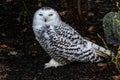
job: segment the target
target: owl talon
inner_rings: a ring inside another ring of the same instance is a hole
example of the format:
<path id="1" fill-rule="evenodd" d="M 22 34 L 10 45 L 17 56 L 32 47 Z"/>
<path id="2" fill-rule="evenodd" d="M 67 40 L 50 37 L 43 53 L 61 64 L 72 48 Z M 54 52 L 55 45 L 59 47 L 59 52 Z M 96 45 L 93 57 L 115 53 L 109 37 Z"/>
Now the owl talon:
<path id="1" fill-rule="evenodd" d="M 45 63 L 45 68 L 44 66 L 45 70 L 47 68 L 53 67 L 58 68 L 56 67 L 64 65 L 57 62 L 53 59 L 52 59 L 47 63 Z"/>

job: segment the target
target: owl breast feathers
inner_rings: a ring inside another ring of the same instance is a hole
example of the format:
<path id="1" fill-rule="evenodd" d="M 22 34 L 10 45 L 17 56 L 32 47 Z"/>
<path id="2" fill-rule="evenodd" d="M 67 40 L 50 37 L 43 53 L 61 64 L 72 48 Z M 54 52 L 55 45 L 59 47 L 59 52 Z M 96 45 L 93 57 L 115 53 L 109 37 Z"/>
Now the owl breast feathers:
<path id="1" fill-rule="evenodd" d="M 43 7 L 41 8 L 35 12 L 33 19 L 33 30 L 35 34 L 35 36 L 37 40 L 43 48 L 48 54 L 51 58 L 51 59 L 48 64 L 47 62 L 45 65 L 45 68 L 51 67 L 55 67 L 59 66 L 75 61 L 86 62 L 90 61 L 91 62 L 97 62 L 102 60 L 101 55 L 102 57 L 106 57 L 106 55 L 104 54 L 110 55 L 113 53 L 108 50 L 106 50 L 106 49 L 91 42 L 83 38 L 77 31 L 67 24 L 61 20 L 60 16 L 59 15 L 56 10 L 53 9 L 49 7 Z"/>

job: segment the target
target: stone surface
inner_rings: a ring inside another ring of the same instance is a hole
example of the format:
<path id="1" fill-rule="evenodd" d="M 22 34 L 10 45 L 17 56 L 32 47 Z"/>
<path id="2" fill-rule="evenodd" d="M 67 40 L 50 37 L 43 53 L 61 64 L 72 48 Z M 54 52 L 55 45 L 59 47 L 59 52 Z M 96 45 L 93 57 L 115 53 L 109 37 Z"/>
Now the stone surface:
<path id="1" fill-rule="evenodd" d="M 103 27 L 105 36 L 107 43 L 112 44 L 120 44 L 120 14 L 116 12 L 111 12 L 107 13 L 103 19 Z"/>

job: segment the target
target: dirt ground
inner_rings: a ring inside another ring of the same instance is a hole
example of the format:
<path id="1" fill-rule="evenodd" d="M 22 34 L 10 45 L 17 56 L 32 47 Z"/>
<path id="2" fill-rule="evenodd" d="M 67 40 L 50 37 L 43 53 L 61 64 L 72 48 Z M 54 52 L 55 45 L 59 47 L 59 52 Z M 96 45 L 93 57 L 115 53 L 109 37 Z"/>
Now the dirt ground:
<path id="1" fill-rule="evenodd" d="M 102 27 L 102 19 L 106 13 L 110 12 L 111 11 L 116 11 L 115 2 L 112 0 L 82 0 L 81 4 L 81 8 L 83 21 L 83 23 L 81 19 L 76 18 L 77 14 L 76 16 L 77 11 L 76 10 L 74 14 L 74 9 L 75 7 L 75 11 L 77 7 L 75 3 L 67 8 L 63 7 L 66 6 L 65 1 L 73 1 L 71 0 L 52 0 L 54 1 L 47 0 L 41 0 L 37 1 L 37 0 L 33 1 L 25 0 L 1 0 L 0 3 L 0 80 L 120 80 L 120 75 L 114 64 L 109 60 L 102 62 L 93 64 L 91 63 L 84 63 L 74 62 L 70 64 L 61 67 L 44 69 L 44 63 L 49 62 L 50 58 L 47 54 L 41 47 L 37 41 L 35 40 L 34 35 L 32 29 L 32 17 L 34 12 L 40 7 L 44 5 L 47 6 L 45 5 L 51 6 L 59 10 L 60 13 L 63 20 L 73 26 L 76 26 L 75 29 L 85 37 L 89 38 L 92 41 L 102 46 L 104 46 L 102 41 L 98 37 L 96 34 L 99 33 L 104 39 L 104 35 Z M 67 11 L 66 15 L 62 12 L 66 12 Z M 49 1 L 45 3 L 42 2 L 45 1 Z M 61 6 L 64 2 L 64 6 L 63 5 Z M 69 4 L 72 2 L 68 2 Z M 73 8 L 70 7 L 72 6 Z"/>

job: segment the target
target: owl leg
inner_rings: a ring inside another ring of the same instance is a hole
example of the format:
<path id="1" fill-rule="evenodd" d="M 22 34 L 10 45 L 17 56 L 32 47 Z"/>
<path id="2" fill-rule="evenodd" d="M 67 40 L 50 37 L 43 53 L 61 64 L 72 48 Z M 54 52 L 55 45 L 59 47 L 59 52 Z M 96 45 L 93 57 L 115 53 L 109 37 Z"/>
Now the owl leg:
<path id="1" fill-rule="evenodd" d="M 45 70 L 47 68 L 53 67 L 57 68 L 59 66 L 63 66 L 63 64 L 59 63 L 53 59 L 52 59 L 47 63 L 45 63 L 45 68 L 44 66 Z"/>

